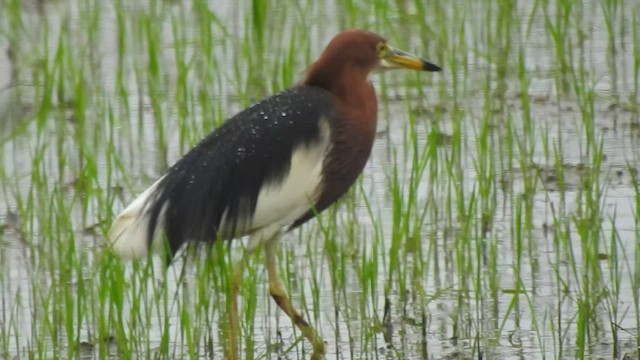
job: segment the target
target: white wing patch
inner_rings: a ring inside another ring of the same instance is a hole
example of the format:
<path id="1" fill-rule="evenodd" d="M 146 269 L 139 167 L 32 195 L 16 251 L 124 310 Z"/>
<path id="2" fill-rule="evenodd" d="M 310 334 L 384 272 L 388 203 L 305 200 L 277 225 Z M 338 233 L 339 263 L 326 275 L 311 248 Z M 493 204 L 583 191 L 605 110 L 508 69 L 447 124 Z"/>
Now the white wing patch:
<path id="1" fill-rule="evenodd" d="M 254 248 L 261 242 L 268 239 L 268 234 L 261 234 L 261 229 L 270 234 L 273 227 L 281 228 L 290 224 L 303 215 L 314 205 L 321 193 L 321 184 L 324 161 L 330 147 L 330 129 L 327 120 L 320 120 L 319 124 L 320 130 L 320 138 L 318 142 L 308 146 L 302 146 L 293 150 L 289 172 L 280 183 L 264 184 L 259 193 L 254 214 L 248 228 L 258 230 L 253 234 L 249 245 L 250 249 Z"/>
<path id="2" fill-rule="evenodd" d="M 157 187 L 163 176 L 141 194 L 127 207 L 119 214 L 109 230 L 108 237 L 112 249 L 121 256 L 128 258 L 139 258 L 147 255 L 149 251 L 148 236 L 149 216 L 150 218 L 148 198 L 153 194 Z M 158 219 L 158 223 L 154 232 L 154 238 L 152 247 L 158 245 L 156 243 L 160 237 L 157 230 L 162 227 L 162 221 L 167 204 L 165 204 L 160 213 Z"/>

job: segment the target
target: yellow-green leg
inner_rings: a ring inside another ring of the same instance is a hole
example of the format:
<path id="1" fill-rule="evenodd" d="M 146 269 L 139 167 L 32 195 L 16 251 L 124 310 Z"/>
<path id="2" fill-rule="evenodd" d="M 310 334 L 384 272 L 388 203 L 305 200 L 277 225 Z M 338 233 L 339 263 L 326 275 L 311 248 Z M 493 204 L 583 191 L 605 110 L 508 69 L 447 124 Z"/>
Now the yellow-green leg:
<path id="1" fill-rule="evenodd" d="M 238 303 L 238 295 L 241 281 L 248 255 L 245 250 L 240 261 L 234 268 L 231 280 L 231 304 L 229 320 L 230 320 L 229 329 L 229 337 L 227 340 L 227 346 L 225 352 L 225 359 L 230 360 L 235 360 L 238 356 L 238 341 L 240 334 L 239 326 Z"/>
<path id="2" fill-rule="evenodd" d="M 300 330 L 305 337 L 311 342 L 313 349 L 312 360 L 319 360 L 324 358 L 325 350 L 324 340 L 317 334 L 314 328 L 310 326 L 293 306 L 284 288 L 278 272 L 277 257 L 276 251 L 278 243 L 279 237 L 275 237 L 266 242 L 266 258 L 269 282 L 269 288 L 270 294 L 279 307 L 285 312 L 292 321 Z"/>

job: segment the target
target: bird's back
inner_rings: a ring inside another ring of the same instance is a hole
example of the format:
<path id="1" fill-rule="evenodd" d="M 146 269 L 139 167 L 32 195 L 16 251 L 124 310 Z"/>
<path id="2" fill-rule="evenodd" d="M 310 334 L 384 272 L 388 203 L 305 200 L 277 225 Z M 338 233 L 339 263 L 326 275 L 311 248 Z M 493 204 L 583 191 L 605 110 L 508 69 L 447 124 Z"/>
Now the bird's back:
<path id="1" fill-rule="evenodd" d="M 115 250 L 126 256 L 137 257 L 145 255 L 152 245 L 161 243 L 161 233 L 165 233 L 172 255 L 187 241 L 209 241 L 219 238 L 230 238 L 256 231 L 268 225 L 288 226 L 309 211 L 320 195 L 324 161 L 330 149 L 331 125 L 337 120 L 335 98 L 323 89 L 304 86 L 290 89 L 269 97 L 237 114 L 202 140 L 127 208 L 118 217 L 112 226 L 109 236 Z"/>

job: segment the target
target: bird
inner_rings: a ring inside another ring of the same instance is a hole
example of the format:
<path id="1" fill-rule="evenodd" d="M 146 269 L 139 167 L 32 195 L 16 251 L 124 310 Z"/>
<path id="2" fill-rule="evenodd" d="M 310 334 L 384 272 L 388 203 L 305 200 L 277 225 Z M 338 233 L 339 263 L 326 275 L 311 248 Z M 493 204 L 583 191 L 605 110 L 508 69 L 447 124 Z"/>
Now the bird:
<path id="1" fill-rule="evenodd" d="M 323 359 L 325 354 L 325 343 L 318 333 L 292 305 L 278 273 L 278 245 L 283 235 L 307 222 L 342 198 L 361 174 L 370 156 L 376 133 L 378 104 L 375 89 L 369 79 L 371 73 L 402 68 L 423 71 L 441 71 L 440 67 L 426 60 L 393 47 L 381 36 L 369 31 L 356 29 L 340 32 L 330 41 L 317 60 L 309 66 L 301 81 L 287 89 L 265 98 L 229 118 L 198 143 L 126 207 L 114 220 L 107 235 L 112 251 L 126 258 L 143 258 L 156 249 L 166 248 L 171 260 L 184 244 L 194 242 L 230 241 L 249 235 L 242 258 L 235 264 L 232 276 L 229 336 L 225 350 L 226 358 L 235 359 L 238 353 L 238 335 L 237 295 L 247 255 L 264 248 L 270 295 L 312 345 L 311 359 Z"/>

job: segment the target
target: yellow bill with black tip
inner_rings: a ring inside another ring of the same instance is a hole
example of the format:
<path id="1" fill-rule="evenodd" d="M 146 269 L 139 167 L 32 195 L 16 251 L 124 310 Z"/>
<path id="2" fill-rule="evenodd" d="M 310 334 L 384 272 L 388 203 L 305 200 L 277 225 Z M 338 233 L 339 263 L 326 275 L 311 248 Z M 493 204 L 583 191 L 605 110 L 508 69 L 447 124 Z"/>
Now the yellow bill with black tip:
<path id="1" fill-rule="evenodd" d="M 442 68 L 426 60 L 409 53 L 402 50 L 396 49 L 388 45 L 386 45 L 382 56 L 381 57 L 382 67 L 391 69 L 396 68 L 406 68 L 421 71 L 441 71 Z"/>

